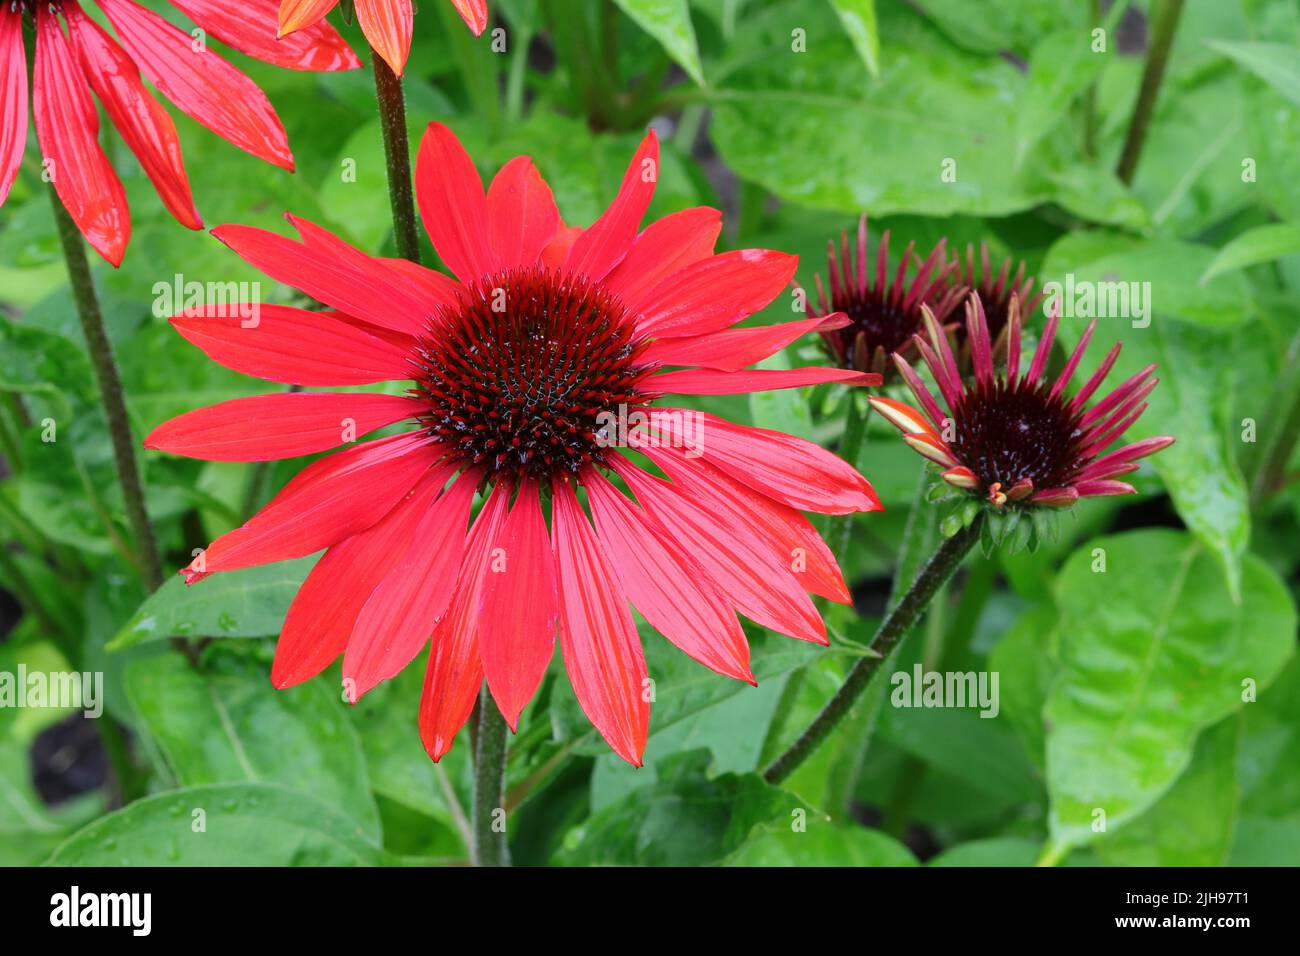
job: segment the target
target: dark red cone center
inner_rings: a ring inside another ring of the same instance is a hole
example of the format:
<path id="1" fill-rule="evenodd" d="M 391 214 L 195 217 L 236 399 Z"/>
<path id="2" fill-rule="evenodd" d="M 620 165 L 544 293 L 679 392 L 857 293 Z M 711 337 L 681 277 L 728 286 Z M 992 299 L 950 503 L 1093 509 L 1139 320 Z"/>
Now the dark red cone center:
<path id="1" fill-rule="evenodd" d="M 971 469 L 986 487 L 1000 482 L 1004 491 L 1023 479 L 1029 479 L 1037 489 L 1058 487 L 1068 482 L 1076 457 L 1074 420 L 1061 397 L 1051 398 L 1049 385 L 1043 381 L 1031 387 L 1020 383 L 1012 387 L 1000 379 L 989 385 L 975 385 L 965 395 L 953 416 L 954 435 L 950 444 L 958 460 Z"/>

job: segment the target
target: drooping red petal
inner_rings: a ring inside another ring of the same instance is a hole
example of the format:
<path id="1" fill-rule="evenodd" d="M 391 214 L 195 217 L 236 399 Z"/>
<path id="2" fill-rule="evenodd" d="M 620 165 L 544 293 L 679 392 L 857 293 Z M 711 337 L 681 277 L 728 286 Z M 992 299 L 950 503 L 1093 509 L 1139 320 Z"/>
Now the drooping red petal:
<path id="1" fill-rule="evenodd" d="M 282 38 L 299 30 L 307 28 L 321 20 L 337 4 L 339 0 L 280 0 L 278 19 L 279 23 L 278 34 Z"/>
<path id="2" fill-rule="evenodd" d="M 130 221 L 124 189 L 98 142 L 99 116 L 83 76 L 55 15 L 46 3 L 37 6 L 37 38 L 33 90 L 33 103 L 36 131 L 46 168 L 61 201 L 88 242 L 113 266 L 120 266 L 130 235 Z"/>
<path id="3" fill-rule="evenodd" d="M 604 279 L 604 285 L 620 297 L 624 304 L 635 313 L 646 305 L 645 295 L 670 276 L 701 260 L 712 256 L 716 240 L 721 230 L 721 211 L 706 207 L 693 207 L 665 216 L 652 223 L 642 231 L 625 257 Z"/>
<path id="4" fill-rule="evenodd" d="M 318 453 L 349 443 L 374 430 L 414 416 L 427 407 L 423 402 L 410 397 L 366 393 L 282 393 L 233 399 L 185 413 L 158 426 L 144 440 L 144 447 L 198 459 L 213 461 L 266 461 Z"/>
<path id="5" fill-rule="evenodd" d="M 403 74 L 410 48 L 413 29 L 413 13 L 411 0 L 355 0 L 355 9 L 358 21 L 369 43 L 399 77 Z"/>
<path id="6" fill-rule="evenodd" d="M 614 751 L 631 765 L 640 766 L 648 734 L 649 717 L 648 676 L 642 648 L 627 602 L 618 586 L 610 560 L 593 532 L 571 486 L 563 478 L 553 481 L 552 536 L 559 581 L 561 646 L 567 672 L 581 708 Z"/>
<path id="7" fill-rule="evenodd" d="M 846 369 L 823 367 L 810 367 L 795 369 L 750 369 L 735 371 L 726 371 L 711 369 L 689 369 L 666 372 L 645 380 L 645 386 L 663 394 L 715 395 L 748 393 L 830 383 L 840 383 L 857 386 L 879 386 L 883 380 L 881 375 Z"/>
<path id="8" fill-rule="evenodd" d="M 851 596 L 834 556 L 814 527 L 799 511 L 775 501 L 752 489 L 692 454 L 688 449 L 671 445 L 640 449 L 675 482 L 685 487 L 716 514 L 743 513 L 751 530 L 766 537 L 771 544 L 774 557 L 791 571 L 805 590 L 839 603 L 851 604 Z"/>
<path id="9" fill-rule="evenodd" d="M 22 30 L 22 13 L 0 2 L 0 207 L 6 201 L 21 162 L 27 138 L 28 114 L 28 96 L 27 71 Z"/>
<path id="10" fill-rule="evenodd" d="M 637 236 L 640 222 L 650 203 L 659 175 L 659 146 L 656 132 L 651 128 L 642 140 L 626 172 L 618 195 L 602 215 L 574 241 L 564 264 L 564 270 L 582 275 L 593 281 L 600 281 L 624 258 Z"/>
<path id="11" fill-rule="evenodd" d="M 467 539 L 464 559 L 451 606 L 436 628 L 432 638 L 419 714 L 420 734 L 427 753 L 435 762 L 449 751 L 459 730 L 472 711 L 483 680 L 483 671 L 479 651 L 479 623 L 483 580 L 491 559 L 490 546 L 497 538 L 507 511 L 509 489 L 498 483 L 479 513 Z"/>
<path id="12" fill-rule="evenodd" d="M 488 23 L 488 11 L 486 0 L 451 0 L 454 7 L 475 36 L 480 36 Z"/>
<path id="13" fill-rule="evenodd" d="M 493 544 L 493 555 L 485 575 L 480 620 L 480 656 L 490 691 L 512 731 L 516 728 L 518 717 L 539 686 L 553 654 L 559 606 L 555 564 L 536 482 L 529 478 L 522 483 L 514 505 Z"/>
<path id="14" fill-rule="evenodd" d="M 237 6 L 226 0 L 171 0 L 197 25 L 218 39 L 248 55 L 284 68 L 313 71 L 334 71 L 356 69 L 362 63 L 340 34 L 326 22 L 318 21 L 277 39 L 279 0 L 242 0 Z M 331 7 L 336 0 L 329 0 Z"/>
<path id="15" fill-rule="evenodd" d="M 235 253 L 268 276 L 298 289 L 314 299 L 369 323 L 410 335 L 419 335 L 425 330 L 428 307 L 405 288 L 401 278 L 378 261 L 338 240 L 336 246 L 326 246 L 316 242 L 302 243 L 263 229 L 232 224 L 213 228 L 212 235 L 231 248 Z"/>
<path id="16" fill-rule="evenodd" d="M 722 597 L 703 571 L 677 543 L 661 535 L 656 524 L 593 469 L 583 476 L 599 537 L 628 598 L 652 626 L 688 655 L 721 674 L 756 684 L 749 666 L 749 646 L 731 605 Z"/>
<path id="17" fill-rule="evenodd" d="M 697 336 L 654 339 L 642 354 L 643 360 L 668 365 L 696 366 L 727 371 L 739 371 L 779 351 L 809 331 L 827 331 L 844 327 L 849 320 L 838 312 L 835 318 L 816 316 L 775 325 L 726 330 Z"/>
<path id="18" fill-rule="evenodd" d="M 609 464 L 622 477 L 667 538 L 676 536 L 693 542 L 690 553 L 729 602 L 754 621 L 777 632 L 819 644 L 827 644 L 825 625 L 812 602 L 788 569 L 775 557 L 769 542 L 752 533 L 743 521 L 727 521 L 683 489 L 651 476 L 621 457 L 613 456 Z"/>
<path id="19" fill-rule="evenodd" d="M 404 554 L 421 515 L 438 494 L 452 469 L 447 465 L 431 467 L 413 488 L 375 525 L 330 547 L 310 572 L 290 605 L 277 646 L 272 671 L 272 684 L 278 688 L 292 686 L 316 676 L 345 650 L 357 619 L 369 596 Z"/>
<path id="20" fill-rule="evenodd" d="M 637 324 L 637 333 L 656 336 L 695 336 L 726 329 L 768 305 L 791 282 L 799 257 L 769 250 L 750 249 L 724 253 L 699 261 L 664 280 L 648 294 Z"/>
<path id="21" fill-rule="evenodd" d="M 507 268 L 535 263 L 561 226 L 561 220 L 550 188 L 528 156 L 519 156 L 508 162 L 492 180 L 486 198 L 490 243 L 500 267 Z"/>
<path id="22" fill-rule="evenodd" d="M 291 170 L 294 162 L 285 131 L 271 103 L 254 82 L 206 46 L 195 44 L 191 36 L 131 0 L 99 0 L 99 6 L 108 18 L 127 53 L 162 94 L 198 122 L 236 146 L 272 164 Z"/>
<path id="23" fill-rule="evenodd" d="M 249 303 L 226 305 L 206 305 L 169 319 L 178 332 L 214 361 L 237 372 L 277 382 L 310 387 L 336 387 L 410 378 L 409 351 L 330 314 L 277 305 Z"/>
<path id="24" fill-rule="evenodd" d="M 470 282 L 495 270 L 499 264 L 492 249 L 489 234 L 487 201 L 478 172 L 468 154 L 452 130 L 441 123 L 433 122 L 428 127 L 419 147 L 415 177 L 416 193 L 422 221 L 438 254 L 449 270 L 463 282 Z"/>
<path id="25" fill-rule="evenodd" d="M 746 485 L 798 510 L 829 514 L 845 514 L 856 511 L 877 511 L 883 508 L 870 483 L 850 465 L 814 443 L 779 432 L 735 424 L 705 413 L 694 413 L 702 415 L 703 429 L 701 440 L 703 458 Z"/>
<path id="26" fill-rule="evenodd" d="M 392 678 L 414 658 L 429 640 L 439 619 L 448 611 L 464 555 L 467 524 L 478 478 L 477 473 L 462 473 L 437 500 L 426 505 L 422 513 L 411 517 L 416 527 L 401 557 L 370 595 L 357 619 L 343 661 L 343 675 L 353 703 L 381 681 Z"/>
<path id="27" fill-rule="evenodd" d="M 183 571 L 188 584 L 213 573 L 306 556 L 373 526 L 413 487 L 424 471 L 434 464 L 440 453 L 423 430 L 371 441 L 340 451 L 307 466 L 267 505 L 242 526 L 219 537 Z"/>
<path id="28" fill-rule="evenodd" d="M 202 229 L 202 222 L 193 200 L 174 123 L 164 107 L 146 90 L 135 65 L 120 47 L 73 2 L 63 6 L 70 38 L 77 51 L 82 70 L 116 128 L 149 177 L 165 206 L 180 223 L 192 229 Z"/>

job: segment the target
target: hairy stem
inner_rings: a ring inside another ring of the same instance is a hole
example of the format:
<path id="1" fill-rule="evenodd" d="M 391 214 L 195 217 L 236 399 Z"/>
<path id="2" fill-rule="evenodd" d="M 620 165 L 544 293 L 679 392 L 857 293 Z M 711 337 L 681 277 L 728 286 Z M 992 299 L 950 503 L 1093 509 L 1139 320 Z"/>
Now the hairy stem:
<path id="1" fill-rule="evenodd" d="M 127 519 L 133 534 L 136 555 L 148 590 L 156 590 L 164 579 L 154 534 L 145 509 L 143 489 L 119 371 L 104 324 L 82 238 L 75 224 L 51 186 L 50 195 L 73 295 L 105 411 L 120 486 L 122 490 Z"/>
<path id="2" fill-rule="evenodd" d="M 1126 185 L 1133 180 L 1166 68 L 1169 54 L 1183 6 L 1183 0 L 1157 0 L 1152 18 L 1147 55 L 1136 105 L 1129 126 L 1117 169 L 1117 175 Z"/>
<path id="3" fill-rule="evenodd" d="M 372 48 L 371 58 L 386 160 L 387 176 L 396 247 L 401 257 L 416 263 L 420 263 L 420 248 L 412 183 L 409 141 L 402 81 Z"/>
<path id="4" fill-rule="evenodd" d="M 984 518 L 981 512 L 968 526 L 944 541 L 921 569 L 907 591 L 881 622 L 870 644 L 873 656 L 861 658 L 850 670 L 843 684 L 799 738 L 764 770 L 763 776 L 769 783 L 776 784 L 786 779 L 810 756 L 846 715 L 854 703 L 868 687 L 890 653 L 925 609 L 938 589 L 951 578 L 979 537 Z"/>
<path id="5" fill-rule="evenodd" d="M 477 866 L 510 866 L 510 859 L 505 824 L 505 771 L 508 731 L 505 721 L 485 685 L 481 691 L 478 709 L 479 718 L 475 743 L 475 779 L 472 828 L 473 832 L 472 860 Z"/>

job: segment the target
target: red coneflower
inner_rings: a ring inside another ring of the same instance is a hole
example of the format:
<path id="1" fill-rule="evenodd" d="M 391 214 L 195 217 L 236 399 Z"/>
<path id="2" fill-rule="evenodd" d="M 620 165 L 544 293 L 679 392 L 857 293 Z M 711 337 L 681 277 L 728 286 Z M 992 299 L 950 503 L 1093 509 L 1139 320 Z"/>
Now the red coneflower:
<path id="1" fill-rule="evenodd" d="M 283 393 L 223 402 L 164 423 L 146 439 L 146 446 L 209 460 L 265 460 L 322 452 L 382 426 L 408 421 L 405 433 L 360 444 L 312 463 L 245 525 L 219 538 L 183 572 L 190 583 L 216 572 L 324 552 L 288 611 L 271 675 L 278 688 L 309 680 L 342 653 L 344 682 L 353 700 L 400 670 L 432 639 L 419 723 L 426 749 L 437 760 L 472 710 L 482 679 L 513 728 L 552 657 L 556 628 L 575 694 L 592 722 L 621 757 L 639 764 L 649 726 L 646 666 L 628 602 L 680 649 L 720 673 L 753 682 L 737 612 L 782 634 L 825 644 L 826 629 L 807 592 L 848 603 L 849 596 L 834 558 L 801 511 L 840 514 L 881 508 L 863 476 L 814 443 L 692 411 L 655 405 L 665 395 L 729 394 L 830 382 L 875 384 L 879 377 L 836 369 L 746 370 L 821 323 L 818 319 L 731 330 L 788 287 L 797 259 L 757 248 L 714 255 L 720 212 L 689 208 L 637 230 L 656 185 L 659 146 L 653 131 L 644 138 L 608 211 L 586 229 L 563 224 L 548 186 L 526 156 L 507 162 L 487 189 L 453 132 L 430 124 L 419 151 L 415 181 L 422 219 L 452 278 L 406 261 L 372 258 L 309 222 L 290 217 L 303 241 L 233 224 L 213 233 L 249 263 L 335 310 L 326 314 L 264 305 L 256 329 L 242 328 L 236 310 L 212 308 L 172 319 L 178 331 L 216 361 L 247 374 L 306 387 L 414 380 L 407 394 Z M 623 423 L 643 460 L 616 446 Z M 487 498 L 467 535 L 471 501 L 480 489 Z M 668 480 L 642 469 L 647 458 Z"/>
<path id="2" fill-rule="evenodd" d="M 1031 316 L 1044 297 L 1042 292 L 1034 293 L 1035 281 L 1033 277 L 1026 278 L 1026 264 L 1021 260 L 1013 276 L 1010 271 L 1014 263 L 1011 257 L 1005 258 L 996 274 L 992 268 L 988 246 L 981 242 L 978 264 L 972 243 L 967 245 L 964 268 L 960 253 L 956 251 L 949 276 L 954 286 L 977 292 L 983 305 L 995 357 L 1003 354 L 1013 306 L 1017 308 L 1021 317 Z M 969 346 L 965 344 L 965 326 L 960 324 L 956 329 L 959 341 L 963 342 L 963 368 L 969 368 Z"/>
<path id="3" fill-rule="evenodd" d="M 921 306 L 927 305 L 942 322 L 959 302 L 965 290 L 949 286 L 944 240 L 940 241 L 908 280 L 908 273 L 914 257 L 915 242 L 909 242 L 891 279 L 888 264 L 889 230 L 885 230 L 877 242 L 874 275 L 868 257 L 867 215 L 863 214 L 858 225 L 856 257 L 851 253 L 847 233 L 842 231 L 838 266 L 835 243 L 828 240 L 828 261 L 829 299 L 819 274 L 815 276 L 818 303 L 815 311 L 810 302 L 805 305 L 809 316 L 845 313 L 849 322 L 821 333 L 832 358 L 842 367 L 888 374 L 887 356 L 910 348 L 912 336 L 922 328 Z"/>
<path id="4" fill-rule="evenodd" d="M 946 335 L 933 315 L 926 315 L 927 341 L 918 335 L 916 343 L 948 408 L 947 416 L 909 363 L 895 356 L 896 365 L 922 410 L 886 398 L 870 397 L 871 404 L 903 433 L 905 442 L 942 468 L 944 481 L 987 502 L 996 512 L 1036 506 L 1066 509 L 1082 497 L 1129 494 L 1135 489 L 1117 478 L 1138 469 L 1137 460 L 1170 445 L 1175 439 L 1165 436 L 1144 439 L 1106 453 L 1147 408 L 1145 400 L 1157 383 L 1150 364 L 1092 406 L 1086 406 L 1114 364 L 1121 349 L 1118 342 L 1078 392 L 1067 396 L 1066 387 L 1079 365 L 1096 324 L 1090 324 L 1054 382 L 1043 377 L 1057 327 L 1059 313 L 1052 311 L 1026 374 L 1020 374 L 1021 329 L 1019 315 L 1011 311 L 1004 375 L 995 375 L 989 326 L 980 298 L 973 292 L 966 306 L 966 332 L 972 348 L 974 383 L 963 381 Z"/>
<path id="5" fill-rule="evenodd" d="M 174 122 L 145 87 L 140 73 L 180 109 L 224 139 L 259 158 L 292 171 L 293 161 L 285 131 L 272 105 L 255 83 L 199 40 L 130 0 L 96 0 L 116 32 L 117 42 L 73 0 L 0 0 L 0 206 L 5 201 L 18 171 L 27 137 L 28 96 L 23 14 L 34 15 L 36 42 L 31 107 L 45 170 L 63 204 L 89 243 L 113 266 L 120 265 L 130 236 L 130 220 L 124 189 L 98 142 L 99 118 L 92 90 L 173 216 L 189 229 L 203 226 L 193 201 Z M 172 0 L 200 29 L 250 56 L 291 69 L 328 71 L 358 68 L 360 61 L 333 28 L 323 23 L 289 41 L 275 41 L 275 0 L 244 0 L 238 10 L 218 0 Z M 67 27 L 66 36 L 59 22 L 60 12 Z"/>
<path id="6" fill-rule="evenodd" d="M 413 0 L 354 0 L 357 19 L 368 42 L 398 76 L 402 75 L 409 53 L 413 31 Z M 339 0 L 279 0 L 279 30 L 282 37 L 317 24 L 338 4 Z M 488 22 L 487 0 L 449 0 L 476 36 L 481 35 Z"/>

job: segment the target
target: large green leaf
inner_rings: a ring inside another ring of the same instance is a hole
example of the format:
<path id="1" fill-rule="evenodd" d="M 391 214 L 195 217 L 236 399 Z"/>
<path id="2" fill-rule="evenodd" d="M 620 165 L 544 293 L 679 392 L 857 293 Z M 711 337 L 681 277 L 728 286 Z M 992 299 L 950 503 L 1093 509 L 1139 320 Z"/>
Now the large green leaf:
<path id="1" fill-rule="evenodd" d="M 1292 45 L 1276 43 L 1255 43 L 1214 41 L 1210 46 L 1230 57 L 1242 67 L 1258 76 L 1291 101 L 1300 105 L 1300 49 Z"/>
<path id="2" fill-rule="evenodd" d="M 1019 168 L 1030 148 L 1070 116 L 1068 108 L 1072 101 L 1093 83 L 1111 59 L 1110 48 L 1104 53 L 1093 52 L 1090 32 L 1076 28 L 1067 28 L 1047 35 L 1036 45 L 1030 58 L 1029 71 L 1016 113 L 1015 132 L 1015 163 Z"/>
<path id="3" fill-rule="evenodd" d="M 386 858 L 356 824 L 303 791 L 265 783 L 239 783 L 189 787 L 146 798 L 99 819 L 75 833 L 54 852 L 47 863 L 62 866 L 343 866 L 378 865 Z"/>
<path id="4" fill-rule="evenodd" d="M 704 86 L 704 79 L 697 42 L 687 0 L 615 0 L 618 6 L 635 22 L 657 40 L 664 49 L 687 73 L 696 84 Z"/>
<path id="5" fill-rule="evenodd" d="M 1198 732 L 1241 708 L 1247 682 L 1267 686 L 1293 651 L 1297 613 L 1288 592 L 1268 566 L 1251 555 L 1244 560 L 1240 602 L 1233 601 L 1212 558 L 1191 535 L 1167 530 L 1143 530 L 1092 540 L 1073 554 L 1059 575 L 1055 594 L 1060 611 L 1060 672 L 1045 707 L 1047 780 L 1051 801 L 1050 824 L 1054 840 L 1062 846 L 1090 840 L 1096 812 L 1104 813 L 1108 830 L 1116 828 L 1148 809 L 1187 767 Z"/>
<path id="6" fill-rule="evenodd" d="M 875 0 L 829 0 L 869 73 L 874 77 L 879 75 L 880 46 L 878 25 L 875 7 Z"/>
<path id="7" fill-rule="evenodd" d="M 110 650 L 177 636 L 187 637 L 242 638 L 278 635 L 290 603 L 315 561 L 314 557 L 300 559 L 216 574 L 194 585 L 186 586 L 179 575 L 169 579 L 142 604 L 109 645 Z"/>
<path id="8" fill-rule="evenodd" d="M 1260 226 L 1242 233 L 1224 245 L 1207 267 L 1201 279 L 1203 283 L 1221 274 L 1287 256 L 1300 254 L 1300 225 L 1289 223 L 1278 223 Z"/>
<path id="9" fill-rule="evenodd" d="M 136 662 L 126 672 L 126 692 L 152 741 L 179 784 L 188 786 L 241 781 L 276 783 L 308 793 L 351 818 L 362 832 L 378 842 L 379 822 L 357 734 L 344 712 L 345 705 L 318 680 L 285 691 L 273 688 L 266 673 L 249 661 L 220 659 L 221 671 L 200 674 L 178 655 L 170 654 Z"/>
<path id="10" fill-rule="evenodd" d="M 905 846 L 880 831 L 856 826 L 837 826 L 819 816 L 809 816 L 798 829 L 791 820 L 766 825 L 760 828 L 738 849 L 722 861 L 728 866 L 788 867 L 799 866 L 896 867 L 917 865 L 916 859 Z"/>

